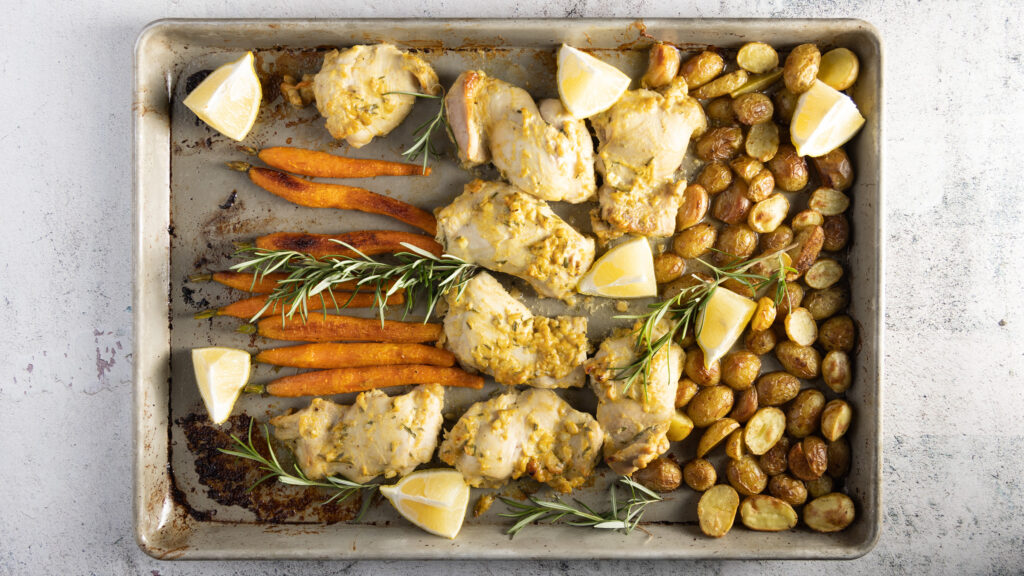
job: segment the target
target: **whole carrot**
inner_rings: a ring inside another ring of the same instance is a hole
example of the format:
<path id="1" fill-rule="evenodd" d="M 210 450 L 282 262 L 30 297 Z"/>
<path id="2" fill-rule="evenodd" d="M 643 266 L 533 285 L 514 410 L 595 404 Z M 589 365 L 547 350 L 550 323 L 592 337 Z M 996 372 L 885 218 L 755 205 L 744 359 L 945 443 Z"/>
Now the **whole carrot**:
<path id="1" fill-rule="evenodd" d="M 277 287 L 279 282 L 287 278 L 288 274 L 280 273 L 273 273 L 257 276 L 251 273 L 233 272 L 217 272 L 210 274 L 198 274 L 190 277 L 191 282 L 207 282 L 211 280 L 233 289 L 258 294 L 267 294 L 271 292 Z M 348 281 L 334 284 L 334 291 L 354 291 L 358 288 L 366 290 L 366 285 L 360 288 L 357 281 Z M 383 287 L 390 288 L 394 283 L 389 281 Z"/>
<path id="2" fill-rule="evenodd" d="M 280 340 L 316 342 L 346 341 L 365 342 L 390 342 L 409 343 L 437 341 L 441 335 L 441 325 L 432 323 L 388 321 L 381 322 L 378 318 L 359 318 L 342 315 L 309 314 L 305 319 L 298 316 L 286 319 L 278 317 L 269 317 L 258 321 L 256 333 L 265 337 Z M 249 330 L 244 326 L 242 330 Z"/>
<path id="3" fill-rule="evenodd" d="M 454 368 L 420 365 L 392 365 L 355 368 L 345 368 L 307 372 L 277 379 L 267 385 L 266 392 L 271 395 L 281 397 L 318 396 L 363 391 L 378 388 L 417 384 L 435 384 L 480 389 L 483 385 L 483 377 Z"/>
<path id="4" fill-rule="evenodd" d="M 421 165 L 379 160 L 350 158 L 319 151 L 293 147 L 270 147 L 258 151 L 257 156 L 266 164 L 284 171 L 313 177 L 336 178 L 363 178 L 381 176 L 398 176 L 429 175 L 431 170 L 428 166 L 425 171 Z"/>
<path id="5" fill-rule="evenodd" d="M 270 250 L 289 250 L 306 253 L 320 258 L 332 255 L 340 255 L 354 257 L 357 253 L 340 245 L 336 241 L 344 242 L 363 253 L 370 256 L 378 254 L 404 252 L 409 250 L 401 244 L 407 243 L 439 256 L 443 253 L 443 247 L 431 237 L 421 234 L 384 230 L 369 230 L 332 235 L 282 232 L 256 238 L 255 247 Z"/>
<path id="6" fill-rule="evenodd" d="M 356 292 L 348 292 L 330 291 L 306 300 L 306 309 L 311 311 L 324 309 L 367 308 L 374 306 L 375 302 L 375 295 L 372 291 Z M 255 318 L 267 305 L 268 296 L 258 296 L 237 301 L 222 307 L 203 311 L 194 315 L 197 320 L 217 316 L 227 316 L 243 319 L 247 321 Z M 281 313 L 281 304 L 278 300 L 262 313 L 262 317 Z M 387 305 L 397 305 L 405 302 L 404 293 L 399 292 L 387 299 Z"/>
<path id="7" fill-rule="evenodd" d="M 353 210 L 389 216 L 423 230 L 433 236 L 436 232 L 436 219 L 431 213 L 396 199 L 361 188 L 336 184 L 314 182 L 284 172 L 254 166 L 241 162 L 230 162 L 229 166 L 233 169 L 247 171 L 251 181 L 266 190 L 293 203 L 308 207 Z"/>
<path id="8" fill-rule="evenodd" d="M 454 355 L 446 350 L 428 345 L 409 343 L 404 344 L 384 343 L 316 343 L 270 349 L 259 352 L 254 359 L 258 362 L 280 366 L 323 369 L 406 364 L 434 365 L 448 367 L 453 366 L 455 361 Z"/>

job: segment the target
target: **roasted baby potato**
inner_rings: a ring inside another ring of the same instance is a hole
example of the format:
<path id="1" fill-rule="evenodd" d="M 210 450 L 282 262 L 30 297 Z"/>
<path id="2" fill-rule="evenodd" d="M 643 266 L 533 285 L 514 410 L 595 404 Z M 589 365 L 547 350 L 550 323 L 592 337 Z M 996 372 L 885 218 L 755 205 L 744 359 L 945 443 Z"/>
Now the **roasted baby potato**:
<path id="1" fill-rule="evenodd" d="M 750 323 L 751 330 L 756 331 L 766 330 L 771 327 L 775 320 L 777 312 L 776 306 L 774 302 L 771 298 L 764 296 L 759 299 Z M 760 368 L 760 362 L 758 362 L 758 368 Z M 758 354 L 753 354 L 755 358 Z"/>
<path id="2" fill-rule="evenodd" d="M 742 70 L 738 70 L 723 75 L 693 91 L 691 95 L 695 98 L 702 100 L 720 97 L 728 94 L 744 85 L 748 79 L 748 75 L 746 71 Z"/>
<path id="3" fill-rule="evenodd" d="M 752 204 L 747 197 L 747 184 L 741 179 L 733 179 L 733 181 L 729 188 L 715 197 L 712 208 L 712 215 L 719 220 L 729 224 L 736 224 L 746 221 Z"/>
<path id="4" fill-rule="evenodd" d="M 677 214 L 676 223 L 676 230 L 681 231 L 693 226 L 702 221 L 705 217 L 708 211 L 710 203 L 709 193 L 701 184 L 690 184 L 684 190 L 679 210 Z"/>
<path id="5" fill-rule="evenodd" d="M 703 494 L 699 502 L 697 511 L 700 527 L 703 533 L 709 536 L 719 538 L 728 533 L 734 522 L 737 509 L 739 505 L 739 497 L 735 489 L 728 485 L 720 484 L 709 489 Z"/>
<path id="6" fill-rule="evenodd" d="M 743 144 L 743 134 L 741 128 L 734 126 L 721 126 L 708 131 L 697 140 L 695 147 L 696 154 L 702 160 L 706 162 L 731 159 L 737 155 Z"/>
<path id="7" fill-rule="evenodd" d="M 834 492 L 815 499 L 808 503 L 803 510 L 803 520 L 810 529 L 820 532 L 834 532 L 843 530 L 853 522 L 855 515 L 855 509 L 853 501 L 844 494 Z"/>
<path id="8" fill-rule="evenodd" d="M 699 389 L 698 385 L 693 380 L 684 377 L 678 382 L 675 404 L 676 408 L 679 409 L 684 408 L 692 399 L 695 396 Z"/>
<path id="9" fill-rule="evenodd" d="M 823 250 L 834 252 L 841 250 L 846 247 L 849 241 L 850 233 L 850 224 L 844 213 L 831 216 L 825 217 L 822 226 L 825 235 L 823 245 Z"/>
<path id="10" fill-rule="evenodd" d="M 735 174 L 748 183 L 759 173 L 764 169 L 764 164 L 760 161 L 747 155 L 739 155 L 729 163 L 729 166 Z"/>
<path id="11" fill-rule="evenodd" d="M 765 495 L 756 495 L 745 498 L 742 502 L 740 508 L 741 521 L 747 527 L 753 530 L 774 532 L 791 529 L 796 526 L 798 519 L 797 514 L 791 505 L 782 499 Z"/>
<path id="12" fill-rule="evenodd" d="M 740 391 L 736 399 L 733 408 L 729 415 L 730 418 L 742 423 L 746 422 L 756 413 L 758 406 L 757 392 L 755 387 L 751 387 L 741 392 Z"/>
<path id="13" fill-rule="evenodd" d="M 741 123 L 750 126 L 770 121 L 774 112 L 774 107 L 769 97 L 757 92 L 740 95 L 733 99 L 732 104 L 732 108 L 736 118 Z"/>
<path id="14" fill-rule="evenodd" d="M 654 266 L 656 282 L 659 284 L 664 284 L 680 278 L 686 270 L 686 263 L 684 259 L 675 253 L 669 252 L 665 252 L 654 257 Z"/>
<path id="15" fill-rule="evenodd" d="M 820 373 L 820 354 L 814 347 L 803 346 L 791 341 L 784 341 L 777 344 L 774 350 L 777 358 L 782 365 L 786 372 L 798 378 L 811 379 L 818 377 Z"/>
<path id="16" fill-rule="evenodd" d="M 778 151 L 780 143 L 780 138 L 778 126 L 772 122 L 767 121 L 752 126 L 748 131 L 744 146 L 746 153 L 750 156 L 763 162 L 767 162 L 774 158 Z"/>
<path id="17" fill-rule="evenodd" d="M 834 442 L 843 436 L 847 432 L 852 421 L 852 407 L 844 400 L 836 399 L 829 402 L 822 411 L 821 420 L 821 431 L 823 436 L 829 441 Z"/>
<path id="18" fill-rule="evenodd" d="M 761 375 L 757 380 L 756 387 L 758 391 L 758 398 L 760 406 L 780 406 L 794 399 L 800 392 L 801 384 L 798 378 L 786 372 L 777 371 Z"/>
<path id="19" fill-rule="evenodd" d="M 728 165 L 721 161 L 715 161 L 707 164 L 702 170 L 697 179 L 697 183 L 704 187 L 707 192 L 712 195 L 717 194 L 727 189 L 732 181 L 733 175 Z"/>
<path id="20" fill-rule="evenodd" d="M 781 474 L 788 470 L 788 455 L 790 447 L 790 442 L 788 438 L 783 436 L 770 448 L 765 452 L 759 456 L 759 464 L 764 471 L 771 476 Z"/>
<path id="21" fill-rule="evenodd" d="M 793 506 L 801 506 L 806 502 L 808 495 L 808 491 L 803 481 L 798 480 L 788 475 L 780 473 L 771 477 L 768 486 L 768 490 L 771 495 Z"/>
<path id="22" fill-rule="evenodd" d="M 714 245 L 717 238 L 718 232 L 714 225 L 707 222 L 702 222 L 684 230 L 675 237 L 672 244 L 672 251 L 683 258 L 691 259 L 700 257 L 707 253 Z"/>
<path id="23" fill-rule="evenodd" d="M 682 472 L 684 482 L 692 489 L 699 492 L 703 492 L 714 486 L 717 480 L 717 474 L 713 465 L 708 460 L 701 458 L 689 461 L 683 468 Z"/>
<path id="24" fill-rule="evenodd" d="M 738 121 L 732 107 L 732 98 L 727 95 L 713 99 L 704 105 L 705 112 L 712 125 L 723 126 L 730 126 L 738 123 Z"/>
<path id="25" fill-rule="evenodd" d="M 787 57 L 783 69 L 783 79 L 787 89 L 797 95 L 809 90 L 817 78 L 822 54 L 814 44 L 802 44 L 793 49 Z"/>
<path id="26" fill-rule="evenodd" d="M 792 244 L 794 236 L 792 229 L 784 224 L 777 227 L 773 230 L 760 236 L 760 250 L 766 254 L 776 252 L 784 249 L 788 247 Z"/>
<path id="27" fill-rule="evenodd" d="M 701 389 L 689 403 L 686 407 L 686 413 L 697 428 L 704 428 L 727 415 L 732 408 L 734 399 L 734 393 L 732 389 L 723 385 L 716 385 Z"/>
<path id="28" fill-rule="evenodd" d="M 746 194 L 748 199 L 752 202 L 759 202 L 768 198 L 774 193 L 775 189 L 774 178 L 769 170 L 765 169 L 757 173 L 748 183 Z"/>
<path id="29" fill-rule="evenodd" d="M 727 264 L 744 260 L 751 256 L 757 248 L 758 242 L 757 234 L 745 223 L 725 225 L 718 235 L 715 247 L 717 251 L 714 256 L 716 261 L 722 264 Z"/>
<path id="30" fill-rule="evenodd" d="M 773 94 L 773 99 L 776 116 L 776 120 L 784 124 L 790 124 L 793 115 L 799 95 L 793 93 L 784 87 Z"/>
<path id="31" fill-rule="evenodd" d="M 758 410 L 745 425 L 744 432 L 744 441 L 751 453 L 758 456 L 764 454 L 776 444 L 783 436 L 785 429 L 785 415 L 780 409 L 773 407 L 763 407 Z"/>
<path id="32" fill-rule="evenodd" d="M 687 414 L 679 410 L 676 410 L 669 422 L 669 429 L 666 435 L 667 439 L 672 442 L 679 442 L 687 438 L 694 428 L 694 424 Z"/>
<path id="33" fill-rule="evenodd" d="M 843 148 L 839 147 L 824 155 L 819 157 L 812 158 L 812 162 L 821 182 L 822 186 L 842 192 L 848 189 L 852 185 L 854 176 L 851 161 Z"/>
<path id="34" fill-rule="evenodd" d="M 746 390 L 752 386 L 760 372 L 761 364 L 759 356 L 747 350 L 739 350 L 725 354 L 721 362 L 721 378 L 725 384 L 737 391 Z"/>
<path id="35" fill-rule="evenodd" d="M 831 188 L 821 187 L 813 191 L 809 200 L 808 207 L 825 216 L 831 216 L 843 213 L 849 208 L 850 200 L 846 195 L 839 191 Z"/>
<path id="36" fill-rule="evenodd" d="M 821 321 L 831 317 L 843 310 L 848 306 L 850 297 L 848 288 L 841 284 L 836 284 L 826 289 L 820 290 L 810 290 L 807 292 L 802 305 L 810 311 L 815 320 Z"/>
<path id="37" fill-rule="evenodd" d="M 764 330 L 749 330 L 744 339 L 744 344 L 745 348 L 756 354 L 766 354 L 772 351 L 777 344 L 778 337 L 772 329 Z"/>
<path id="38" fill-rule="evenodd" d="M 724 441 L 731 434 L 740 428 L 740 424 L 736 421 L 730 418 L 723 418 L 716 421 L 709 426 L 701 437 L 699 441 L 696 454 L 698 458 L 702 458 L 720 443 Z"/>
<path id="39" fill-rule="evenodd" d="M 834 478 L 842 478 L 848 474 L 850 468 L 851 458 L 851 451 L 850 446 L 845 437 L 841 437 L 828 443 L 828 464 L 827 473 Z"/>
<path id="40" fill-rule="evenodd" d="M 833 259 L 823 258 L 816 261 L 805 273 L 804 280 L 810 288 L 817 289 L 826 289 L 833 285 L 841 279 L 844 273 L 843 266 Z"/>
<path id="41" fill-rule="evenodd" d="M 808 168 L 805 159 L 798 155 L 794 147 L 788 144 L 781 144 L 773 158 L 767 162 L 768 168 L 772 173 L 777 187 L 788 192 L 796 192 L 804 189 L 807 185 L 809 178 Z"/>
<path id="42" fill-rule="evenodd" d="M 681 66 L 678 74 L 683 77 L 689 89 L 692 90 L 698 88 L 711 81 L 723 71 L 725 63 L 723 58 L 715 52 L 708 51 L 704 51 L 686 60 Z"/>
<path id="43" fill-rule="evenodd" d="M 767 487 L 768 477 L 762 470 L 753 456 L 748 455 L 738 460 L 729 460 L 726 464 L 726 477 L 729 483 L 738 493 L 748 496 L 759 494 Z"/>
<path id="44" fill-rule="evenodd" d="M 679 465 L 671 458 L 659 457 L 650 462 L 646 467 L 634 473 L 633 478 L 646 487 L 657 492 L 670 492 L 678 488 L 682 481 L 682 472 Z"/>
<path id="45" fill-rule="evenodd" d="M 818 342 L 826 351 L 839 350 L 846 352 L 851 352 L 855 346 L 856 338 L 855 325 L 851 317 L 844 315 L 840 315 L 829 318 L 821 326 L 818 336 Z"/>
<path id="46" fill-rule="evenodd" d="M 715 386 L 721 381 L 721 365 L 720 361 L 716 360 L 706 367 L 704 354 L 702 349 L 698 348 L 694 348 L 687 351 L 684 366 L 685 372 L 687 377 L 703 387 Z"/>
<path id="47" fill-rule="evenodd" d="M 826 353 L 822 361 L 822 376 L 825 383 L 832 391 L 838 394 L 847 391 L 852 383 L 852 363 L 849 356 L 846 352 L 839 350 L 834 350 Z"/>
<path id="48" fill-rule="evenodd" d="M 749 72 L 756 74 L 764 73 L 774 69 L 779 65 L 779 57 L 777 52 L 768 44 L 761 42 L 750 42 L 743 45 L 737 53 L 737 62 L 740 67 Z"/>
<path id="49" fill-rule="evenodd" d="M 859 72 L 859 61 L 856 55 L 848 49 L 840 47 L 825 53 L 821 58 L 818 74 L 818 79 L 835 89 L 840 91 L 847 90 L 856 82 Z"/>
<path id="50" fill-rule="evenodd" d="M 791 403 L 786 412 L 787 425 L 786 433 L 793 438 L 802 439 L 814 433 L 818 429 L 820 418 L 826 402 L 824 394 L 816 389 L 806 389 L 801 391 Z"/>

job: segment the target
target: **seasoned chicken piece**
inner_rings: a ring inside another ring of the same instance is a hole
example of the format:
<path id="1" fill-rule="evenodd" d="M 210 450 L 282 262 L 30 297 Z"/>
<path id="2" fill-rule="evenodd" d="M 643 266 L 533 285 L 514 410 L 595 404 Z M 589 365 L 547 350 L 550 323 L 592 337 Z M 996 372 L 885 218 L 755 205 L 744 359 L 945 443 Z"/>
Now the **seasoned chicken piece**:
<path id="1" fill-rule="evenodd" d="M 644 187 L 638 180 L 637 185 L 628 190 L 620 190 L 604 184 L 599 191 L 599 207 L 591 210 L 592 230 L 603 243 L 626 234 L 649 237 L 668 237 L 674 234 L 676 223 L 676 216 L 682 202 L 683 192 L 686 185 L 685 181 L 668 182 L 653 188 Z"/>
<path id="2" fill-rule="evenodd" d="M 613 380 L 623 367 L 630 365 L 637 357 L 634 347 L 636 336 L 632 330 L 623 328 L 601 343 L 597 354 L 585 364 L 586 370 L 591 378 L 591 386 L 598 398 L 597 419 L 605 433 L 604 444 L 605 462 L 617 473 L 627 475 L 646 467 L 648 463 L 669 449 L 667 434 L 674 411 L 677 385 L 682 373 L 684 350 L 674 343 L 661 348 L 652 360 L 648 381 L 645 387 L 639 379 L 627 388 L 625 380 Z M 657 340 L 668 328 L 664 322 L 657 326 L 652 337 Z"/>
<path id="3" fill-rule="evenodd" d="M 480 71 L 467 71 L 460 75 L 446 97 L 446 115 L 458 146 L 460 160 L 469 167 L 491 161 L 509 182 L 530 194 L 544 200 L 578 203 L 592 199 L 596 189 L 592 140 L 584 121 L 573 118 L 564 108 L 559 100 L 542 100 L 539 108 L 525 90 L 491 77 Z"/>
<path id="4" fill-rule="evenodd" d="M 520 393 L 511 392 L 472 405 L 446 436 L 439 451 L 440 459 L 459 470 L 472 487 L 496 487 L 527 474 L 561 492 L 569 492 L 583 483 L 592 473 L 599 459 L 602 436 L 601 428 L 591 415 L 576 410 L 550 390 L 529 389 Z"/>
<path id="5" fill-rule="evenodd" d="M 544 388 L 581 387 L 584 381 L 583 363 L 586 359 L 589 345 L 587 339 L 587 318 L 564 316 L 553 318 L 534 316 L 528 308 L 510 295 L 496 279 L 487 273 L 479 273 L 466 284 L 460 295 L 455 291 L 447 293 L 448 308 L 444 318 L 445 346 L 455 354 L 462 366 L 474 368 L 493 376 L 498 383 L 509 385 L 529 385 Z"/>
<path id="6" fill-rule="evenodd" d="M 436 211 L 438 226 L 437 240 L 444 245 L 446 252 L 475 264 L 525 279 L 540 295 L 564 298 L 573 292 L 580 277 L 588 270 L 594 259 L 594 240 L 582 235 L 555 214 L 545 202 L 504 183 L 475 180 L 466 185 L 463 193 L 449 205 Z"/>
<path id="7" fill-rule="evenodd" d="M 646 88 L 657 88 L 667 85 L 677 76 L 680 66 L 680 55 L 678 50 L 670 44 L 658 43 L 651 46 L 649 53 L 648 69 L 641 80 L 641 87 Z"/>
<path id="8" fill-rule="evenodd" d="M 350 407 L 314 397 L 309 407 L 298 412 L 273 418 L 274 436 L 291 446 L 301 470 L 312 480 L 338 474 L 352 481 L 364 483 L 381 474 L 387 478 L 406 475 L 420 464 L 430 461 L 436 447 L 443 417 L 444 390 L 439 384 L 420 385 L 408 394 L 390 397 L 377 389 L 361 393 Z"/>
<path id="9" fill-rule="evenodd" d="M 401 123 L 412 110 L 417 97 L 403 94 L 384 94 L 388 92 L 411 92 L 438 95 L 442 89 L 433 69 L 419 57 L 399 50 L 391 44 L 377 44 L 372 46 L 358 45 L 343 51 L 334 50 L 325 55 L 323 65 L 312 83 L 318 111 L 326 118 L 326 127 L 334 138 L 347 140 L 352 147 L 359 148 L 367 144 L 376 136 L 385 136 Z"/>
<path id="10" fill-rule="evenodd" d="M 620 190 L 636 189 L 638 181 L 643 183 L 642 189 L 653 189 L 671 178 L 682 162 L 691 136 L 701 134 L 706 128 L 706 118 L 700 104 L 688 95 L 685 81 L 680 77 L 675 77 L 662 92 L 643 89 L 627 91 L 610 109 L 595 116 L 591 119 L 599 140 L 596 168 L 604 177 L 605 184 Z"/>

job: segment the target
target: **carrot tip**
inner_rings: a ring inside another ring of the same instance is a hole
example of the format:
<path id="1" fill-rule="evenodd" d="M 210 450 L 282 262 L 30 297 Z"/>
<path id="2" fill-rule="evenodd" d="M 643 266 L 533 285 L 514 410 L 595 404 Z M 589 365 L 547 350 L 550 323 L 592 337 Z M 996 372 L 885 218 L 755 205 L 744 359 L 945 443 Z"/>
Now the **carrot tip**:
<path id="1" fill-rule="evenodd" d="M 246 162 L 236 161 L 226 162 L 226 165 L 229 169 L 241 172 L 248 172 L 252 167 L 252 165 Z"/>
<path id="2" fill-rule="evenodd" d="M 194 319 L 199 320 L 211 318 L 220 314 L 218 309 L 208 309 L 194 314 Z"/>
<path id="3" fill-rule="evenodd" d="M 213 280 L 213 275 L 209 273 L 201 273 L 199 274 L 193 274 L 188 277 L 189 282 L 198 283 L 209 282 Z"/>
<path id="4" fill-rule="evenodd" d="M 255 334 L 257 331 L 257 327 L 252 324 L 244 324 L 236 328 L 236 332 L 247 334 Z"/>

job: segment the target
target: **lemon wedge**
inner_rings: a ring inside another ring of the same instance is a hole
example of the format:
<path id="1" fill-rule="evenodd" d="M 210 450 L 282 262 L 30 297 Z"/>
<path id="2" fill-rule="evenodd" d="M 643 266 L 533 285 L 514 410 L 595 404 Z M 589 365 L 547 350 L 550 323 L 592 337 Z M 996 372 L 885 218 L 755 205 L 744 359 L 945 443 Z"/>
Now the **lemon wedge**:
<path id="1" fill-rule="evenodd" d="M 461 473 L 452 469 L 434 469 L 414 472 L 393 485 L 380 487 L 381 494 L 386 497 L 401 515 L 418 527 L 430 533 L 452 539 L 456 537 L 463 523 L 468 505 L 470 493 L 470 489 Z"/>
<path id="2" fill-rule="evenodd" d="M 799 156 L 817 157 L 828 153 L 850 140 L 864 124 L 865 120 L 850 97 L 817 79 L 810 89 L 799 96 L 792 119 L 790 128 L 792 142 Z"/>
<path id="3" fill-rule="evenodd" d="M 704 354 L 704 360 L 706 368 L 725 355 L 737 340 L 752 317 L 757 306 L 753 301 L 720 286 L 716 288 L 698 316 L 696 341 Z"/>
<path id="4" fill-rule="evenodd" d="M 636 298 L 657 296 L 657 292 L 653 256 L 649 243 L 645 238 L 634 238 L 614 247 L 600 257 L 580 280 L 577 287 L 578 292 L 583 294 L 613 298 Z"/>
<path id="5" fill-rule="evenodd" d="M 629 86 L 631 79 L 617 68 L 566 44 L 562 44 L 557 57 L 557 81 L 559 96 L 566 109 L 577 119 L 584 119 L 608 109 L 619 99 Z"/>
<path id="6" fill-rule="evenodd" d="M 238 141 L 244 140 L 254 124 L 258 115 L 262 95 L 260 83 L 255 70 L 253 53 L 249 52 L 239 60 L 223 65 L 215 70 L 186 97 L 183 103 L 201 119 L 213 128 L 228 137 Z"/>
<path id="7" fill-rule="evenodd" d="M 220 424 L 227 420 L 241 391 L 249 379 L 250 371 L 250 354 L 243 350 L 220 347 L 192 349 L 192 357 L 198 388 L 210 417 L 214 423 Z"/>

